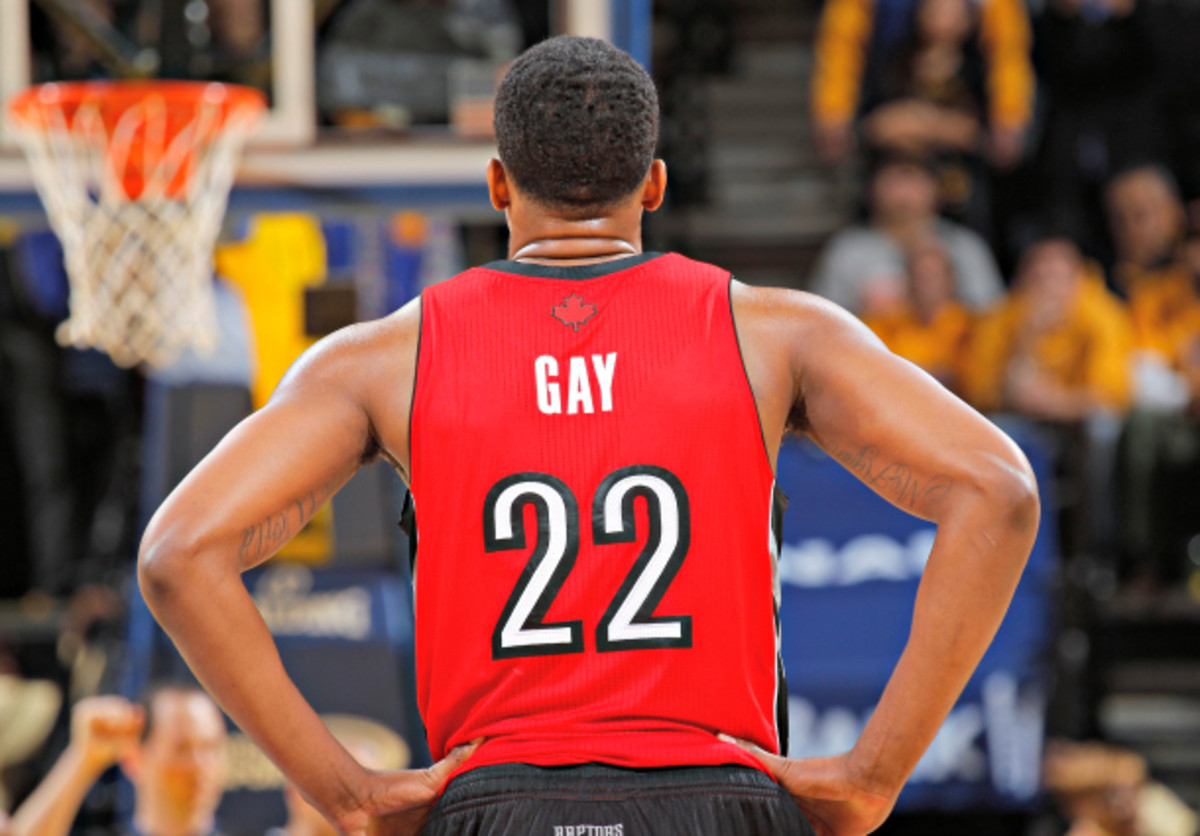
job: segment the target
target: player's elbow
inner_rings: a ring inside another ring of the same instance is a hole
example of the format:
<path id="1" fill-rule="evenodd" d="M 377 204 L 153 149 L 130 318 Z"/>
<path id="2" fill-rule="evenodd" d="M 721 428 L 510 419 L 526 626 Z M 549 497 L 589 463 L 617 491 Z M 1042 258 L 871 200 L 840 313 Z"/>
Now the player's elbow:
<path id="1" fill-rule="evenodd" d="M 1040 518 L 1040 499 L 1035 475 L 1025 456 L 1014 448 L 1009 456 L 987 456 L 987 462 L 977 470 L 975 482 L 985 507 L 989 509 L 1001 528 L 1018 537 L 1032 541 L 1036 534 Z"/>
<path id="2" fill-rule="evenodd" d="M 141 593 L 151 610 L 157 614 L 160 606 L 190 586 L 189 577 L 190 572 L 197 562 L 195 558 L 199 551 L 196 539 L 188 536 L 176 526 L 157 526 L 152 522 L 140 544 L 137 565 L 137 579 Z"/>

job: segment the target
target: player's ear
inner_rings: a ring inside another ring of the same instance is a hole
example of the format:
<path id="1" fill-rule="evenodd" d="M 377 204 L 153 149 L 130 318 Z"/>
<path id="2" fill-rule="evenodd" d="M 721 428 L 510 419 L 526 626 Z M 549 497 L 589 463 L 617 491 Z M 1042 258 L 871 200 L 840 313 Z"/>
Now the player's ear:
<path id="1" fill-rule="evenodd" d="M 652 163 L 648 172 L 642 188 L 642 195 L 641 204 L 644 210 L 651 212 L 656 211 L 662 204 L 664 199 L 667 180 L 667 171 L 665 162 L 661 159 L 655 159 Z"/>
<path id="2" fill-rule="evenodd" d="M 499 159 L 493 157 L 488 164 L 486 175 L 491 205 L 498 211 L 504 212 L 511 204 L 511 197 L 505 169 Z"/>

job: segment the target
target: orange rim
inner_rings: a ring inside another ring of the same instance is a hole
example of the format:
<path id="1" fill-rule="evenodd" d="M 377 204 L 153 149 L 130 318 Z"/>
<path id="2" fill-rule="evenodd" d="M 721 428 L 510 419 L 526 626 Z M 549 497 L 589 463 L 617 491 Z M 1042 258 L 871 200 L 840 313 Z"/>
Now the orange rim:
<path id="1" fill-rule="evenodd" d="M 34 128 L 48 126 L 47 116 L 54 108 L 69 117 L 83 105 L 96 106 L 107 124 L 109 120 L 118 118 L 130 108 L 152 97 L 158 97 L 170 108 L 190 113 L 199 105 L 220 106 L 222 122 L 234 113 L 261 113 L 267 106 L 266 98 L 260 91 L 243 86 L 214 82 L 167 81 L 88 81 L 82 82 L 51 83 L 33 86 L 15 96 L 10 103 L 10 110 L 14 117 Z"/>
<path id="2" fill-rule="evenodd" d="M 172 200 L 186 196 L 198 151 L 202 152 L 218 138 L 232 119 L 255 120 L 267 107 L 266 97 L 259 91 L 248 87 L 211 82 L 163 81 L 93 81 L 45 84 L 32 87 L 15 96 L 9 107 L 15 121 L 30 132 L 48 134 L 59 127 L 76 134 L 74 120 L 83 107 L 99 115 L 99 123 L 78 130 L 79 139 L 105 147 L 113 175 L 122 183 L 126 197 L 136 201 L 151 183 L 158 183 Z M 128 112 L 149 102 L 162 109 L 151 141 L 146 118 L 125 126 L 119 152 L 114 147 L 115 132 Z M 185 141 L 189 146 L 176 156 L 170 171 L 157 171 L 165 152 L 190 125 L 194 133 Z M 197 124 L 196 115 L 203 109 L 205 120 Z"/>

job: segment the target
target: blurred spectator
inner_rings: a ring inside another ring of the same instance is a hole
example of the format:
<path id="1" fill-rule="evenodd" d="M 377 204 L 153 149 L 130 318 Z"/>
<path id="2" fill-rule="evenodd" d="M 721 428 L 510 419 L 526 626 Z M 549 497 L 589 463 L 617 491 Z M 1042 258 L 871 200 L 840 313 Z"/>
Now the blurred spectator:
<path id="1" fill-rule="evenodd" d="M 1137 795 L 1146 778 L 1146 765 L 1144 759 L 1134 753 L 1115 749 L 1101 744 L 1086 744 L 1059 741 L 1048 744 L 1044 762 L 1044 781 L 1071 824 L 1066 836 L 1137 836 Z"/>
<path id="2" fill-rule="evenodd" d="M 1180 258 L 1186 215 L 1173 178 L 1165 169 L 1143 165 L 1115 176 L 1107 186 L 1107 207 L 1118 257 L 1114 273 L 1118 287 L 1127 294 L 1135 328 L 1135 343 L 1138 350 L 1137 369 L 1138 402 L 1153 406 L 1177 408 L 1186 400 L 1186 384 L 1182 377 L 1184 351 L 1195 326 L 1190 314 L 1199 300 L 1187 270 Z"/>
<path id="3" fill-rule="evenodd" d="M 869 148 L 934 155 L 939 163 L 939 202 L 944 212 L 967 221 L 978 232 L 987 229 L 986 168 L 979 153 L 983 128 L 985 91 L 982 61 L 972 37 L 976 25 L 974 11 L 968 0 L 917 0 L 912 35 L 876 63 L 864 87 L 862 133 Z"/>
<path id="4" fill-rule="evenodd" d="M 957 281 L 952 263 L 946 250 L 936 239 L 930 238 L 919 242 L 909 253 L 907 283 L 904 296 L 892 310 L 864 310 L 863 319 L 893 352 L 909 360 L 931 374 L 952 391 L 961 391 L 960 375 L 963 353 L 972 323 L 971 314 L 956 299 Z"/>
<path id="5" fill-rule="evenodd" d="M 1187 382 L 1189 399 L 1188 414 L 1193 423 L 1200 425 L 1200 301 L 1191 305 L 1189 314 L 1190 328 L 1186 324 L 1183 330 L 1187 336 L 1181 354 L 1181 362 L 1185 378 Z M 1200 217 L 1196 217 L 1182 248 L 1182 262 L 1188 273 L 1194 293 L 1200 300 Z"/>
<path id="6" fill-rule="evenodd" d="M 1144 352 L 1140 370 L 1141 403 L 1129 416 L 1122 442 L 1120 487 L 1122 495 L 1122 543 L 1126 564 L 1124 568 L 1137 587 L 1147 589 L 1181 580 L 1188 565 L 1188 544 L 1200 531 L 1195 508 L 1195 486 L 1200 480 L 1200 217 L 1181 244 L 1178 259 L 1170 265 L 1171 272 L 1152 282 L 1139 298 L 1147 297 L 1154 290 L 1167 297 L 1166 288 L 1176 287 L 1173 298 L 1165 299 L 1161 316 L 1163 333 L 1158 348 L 1168 356 Z M 1157 376 L 1161 380 L 1157 397 L 1149 398 L 1150 382 Z M 1175 286 L 1181 274 L 1186 287 Z"/>
<path id="7" fill-rule="evenodd" d="M 964 392 L 968 400 L 983 410 L 1006 410 L 1053 422 L 1078 422 L 1100 411 L 1125 411 L 1131 396 L 1129 361 L 1133 334 L 1126 311 L 1119 300 L 1105 289 L 1098 267 L 1084 262 L 1077 247 L 1068 239 L 1048 238 L 1033 245 L 1023 254 L 1013 293 L 977 325 L 965 366 Z"/>
<path id="8" fill-rule="evenodd" d="M 867 88 L 877 101 L 865 96 L 864 136 L 873 146 L 918 153 L 946 151 L 969 152 L 976 147 L 981 129 L 983 89 L 978 57 L 970 47 L 969 40 L 974 24 L 972 9 L 966 0 L 918 0 L 912 35 L 881 62 L 875 78 L 869 80 Z"/>
<path id="9" fill-rule="evenodd" d="M 119 697 L 91 697 L 79 701 L 72 710 L 70 740 L 68 746 L 44 780 L 14 814 L 12 825 L 15 836 L 60 836 L 69 832 L 82 801 L 97 779 L 110 767 L 127 757 L 137 748 L 144 723 L 144 710 Z"/>
<path id="10" fill-rule="evenodd" d="M 1147 770 L 1145 760 L 1135 753 L 1099 743 L 1077 743 L 1066 741 L 1052 741 L 1047 747 L 1043 769 L 1044 783 L 1069 821 L 1067 836 L 1194 836 L 1200 823 L 1195 815 L 1181 800 L 1162 785 L 1147 780 Z"/>
<path id="11" fill-rule="evenodd" d="M 105 770 L 118 762 L 135 787 L 134 831 L 143 836 L 166 836 L 211 834 L 215 832 L 214 816 L 223 791 L 225 764 L 225 724 L 221 713 L 208 695 L 196 687 L 169 685 L 152 690 L 144 709 L 118 697 L 97 697 L 81 700 L 72 711 L 70 744 L 46 778 L 13 816 L 14 836 L 66 836 L 88 790 Z"/>
<path id="12" fill-rule="evenodd" d="M 814 67 L 812 87 L 813 113 L 818 149 L 829 162 L 845 160 L 853 146 L 853 128 L 864 77 L 872 73 L 867 68 L 883 60 L 888 51 L 910 34 L 916 0 L 827 0 L 820 22 L 814 50 Z M 976 44 L 982 58 L 987 96 L 987 122 L 992 160 L 1003 168 L 1015 163 L 1020 153 L 1023 136 L 1032 115 L 1035 90 L 1030 56 L 1031 36 L 1027 13 L 1021 0 L 980 0 Z"/>
<path id="13" fill-rule="evenodd" d="M 1039 33 L 1044 61 L 1044 81 L 1049 104 L 1039 163 L 1042 189 L 1050 216 L 1056 224 L 1076 231 L 1077 239 L 1089 252 L 1105 252 L 1101 194 L 1104 183 L 1116 172 L 1147 160 L 1163 159 L 1166 150 L 1163 120 L 1163 36 L 1160 4 L 1123 0 L 1050 0 Z"/>
<path id="14" fill-rule="evenodd" d="M 879 160 L 870 183 L 868 223 L 838 232 L 826 247 L 817 264 L 809 289 L 853 311 L 861 311 L 864 289 L 877 279 L 902 277 L 905 272 L 905 249 L 926 238 L 935 237 L 946 249 L 958 281 L 955 296 L 972 308 L 985 307 L 1001 295 L 1003 284 L 991 253 L 983 239 L 969 229 L 937 216 L 937 183 L 932 163 L 925 156 L 887 155 Z"/>
<path id="15" fill-rule="evenodd" d="M 1184 198 L 1192 204 L 1195 211 L 1200 211 L 1200 4 L 1189 0 L 1174 0 L 1168 4 L 1170 17 L 1166 35 L 1172 39 L 1162 46 L 1169 50 L 1169 60 L 1162 62 L 1167 73 L 1166 134 L 1171 146 L 1171 168 L 1180 180 Z"/>

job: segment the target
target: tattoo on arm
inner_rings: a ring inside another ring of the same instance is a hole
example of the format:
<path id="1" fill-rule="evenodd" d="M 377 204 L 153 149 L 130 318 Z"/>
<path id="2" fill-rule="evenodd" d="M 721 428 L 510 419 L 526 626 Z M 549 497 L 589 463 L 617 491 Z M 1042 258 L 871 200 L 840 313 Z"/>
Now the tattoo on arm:
<path id="1" fill-rule="evenodd" d="M 338 489 L 340 482 L 332 481 L 315 490 L 311 490 L 303 497 L 294 499 L 285 509 L 256 524 L 244 529 L 238 553 L 239 561 L 244 564 L 255 562 L 272 554 L 310 521 L 317 511 Z"/>
<path id="2" fill-rule="evenodd" d="M 840 448 L 831 451 L 835 458 L 866 483 L 899 505 L 912 511 L 927 510 L 937 506 L 953 489 L 953 481 L 944 474 L 936 474 L 923 482 L 915 476 L 909 466 L 902 462 L 883 463 L 880 459 L 878 448 L 874 445 L 865 445 L 856 451 Z"/>

